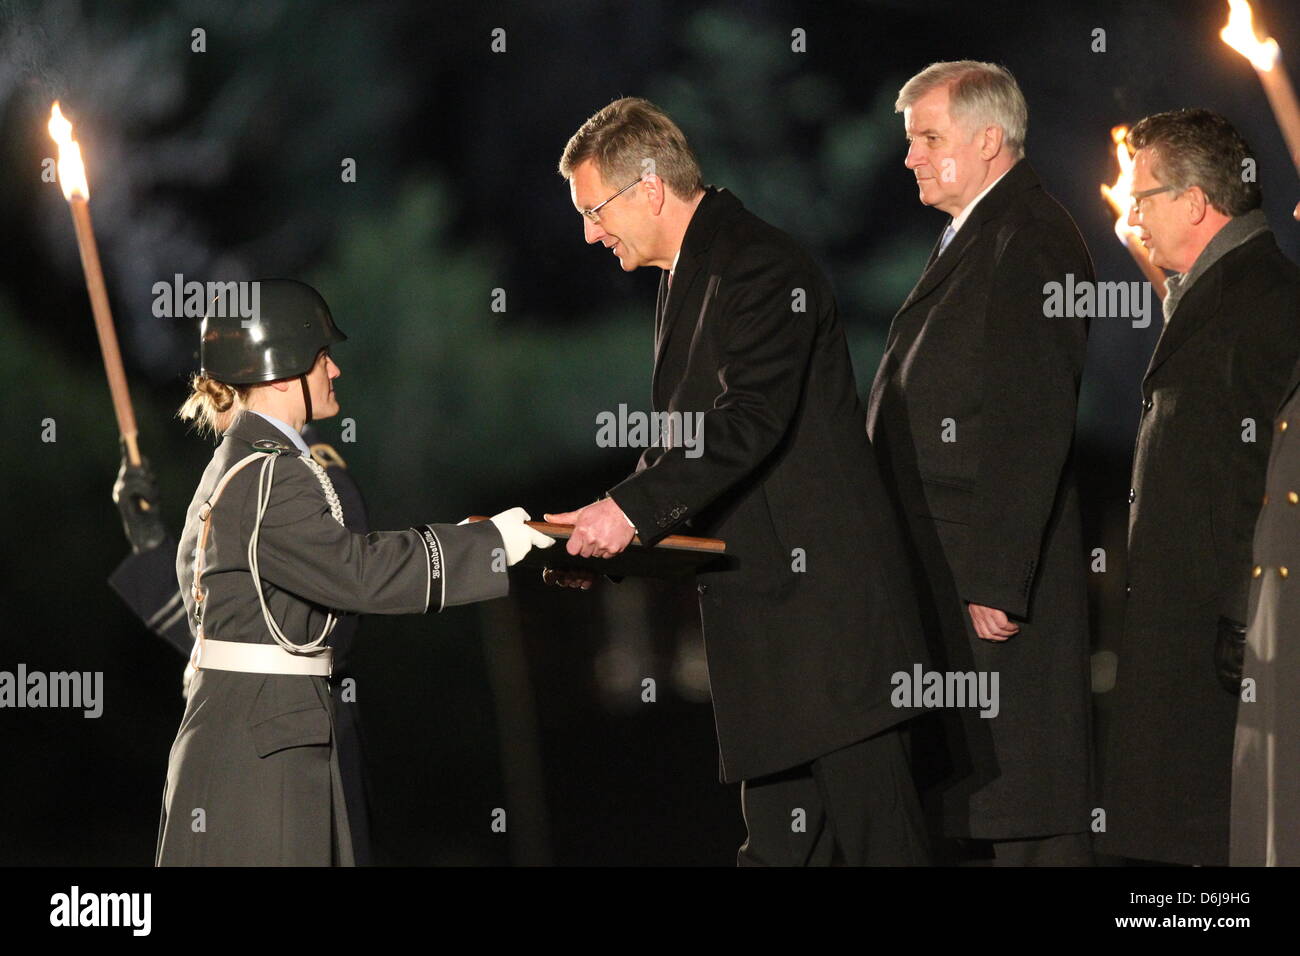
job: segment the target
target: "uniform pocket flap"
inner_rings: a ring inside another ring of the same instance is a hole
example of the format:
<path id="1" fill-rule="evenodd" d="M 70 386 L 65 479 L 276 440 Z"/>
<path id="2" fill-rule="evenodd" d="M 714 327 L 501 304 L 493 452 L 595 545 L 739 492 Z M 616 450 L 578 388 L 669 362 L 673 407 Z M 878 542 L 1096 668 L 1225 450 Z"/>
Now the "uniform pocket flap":
<path id="1" fill-rule="evenodd" d="M 328 744 L 331 739 L 331 726 L 328 714 L 319 706 L 281 713 L 250 724 L 250 732 L 258 756 L 264 757 L 284 749 L 295 747 Z"/>

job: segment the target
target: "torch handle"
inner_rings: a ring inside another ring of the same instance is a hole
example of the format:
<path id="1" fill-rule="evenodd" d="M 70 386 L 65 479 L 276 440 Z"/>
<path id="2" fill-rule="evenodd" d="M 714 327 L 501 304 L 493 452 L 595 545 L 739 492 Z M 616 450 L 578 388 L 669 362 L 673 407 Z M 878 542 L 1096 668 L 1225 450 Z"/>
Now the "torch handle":
<path id="1" fill-rule="evenodd" d="M 138 432 L 97 248 L 93 232 L 88 203 L 84 198 L 75 195 L 69 202 L 98 338 L 119 430 L 125 444 L 130 465 L 138 466 L 141 461 L 137 440 Z"/>
<path id="2" fill-rule="evenodd" d="M 1298 173 L 1300 173 L 1300 105 L 1297 101 L 1295 90 L 1289 78 L 1280 56 L 1270 71 L 1257 71 L 1268 100 L 1281 130 L 1289 153 Z"/>

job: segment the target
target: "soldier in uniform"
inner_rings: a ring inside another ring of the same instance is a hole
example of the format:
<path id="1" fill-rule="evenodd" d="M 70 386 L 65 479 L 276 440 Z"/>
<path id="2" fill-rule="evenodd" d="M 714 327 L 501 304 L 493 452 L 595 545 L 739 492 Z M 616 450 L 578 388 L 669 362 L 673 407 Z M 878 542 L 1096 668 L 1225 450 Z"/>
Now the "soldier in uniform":
<path id="1" fill-rule="evenodd" d="M 175 567 L 194 643 L 186 711 L 170 755 L 156 858 L 157 865 L 353 865 L 355 861 L 336 747 L 335 708 L 326 683 L 333 665 L 329 641 L 340 613 L 416 613 L 503 596 L 509 590 L 505 567 L 553 540 L 526 527 L 527 514 L 519 507 L 474 525 L 434 524 L 398 531 L 358 534 L 347 529 L 339 495 L 298 434 L 303 424 L 338 412 L 332 381 L 340 375 L 328 349 L 343 338 L 322 298 L 311 287 L 287 279 L 261 282 L 259 315 L 250 321 L 211 313 L 202 321 L 201 371 L 180 416 L 224 435 L 188 509 Z"/>
<path id="2" fill-rule="evenodd" d="M 1280 410 L 1275 417 L 1262 506 L 1254 530 L 1247 636 L 1244 651 L 1244 673 L 1254 687 L 1242 687 L 1242 666 L 1224 662 L 1225 679 L 1238 696 L 1232 777 L 1229 860 L 1232 866 L 1300 866 L 1300 692 L 1300 653 L 1295 622 L 1300 615 L 1300 448 L 1300 366 L 1294 369 Z"/>
<path id="3" fill-rule="evenodd" d="M 112 497 L 120 512 L 126 537 L 132 549 L 109 577 L 109 583 L 127 605 L 152 632 L 188 659 L 194 643 L 176 576 L 176 538 L 166 529 L 161 516 L 161 496 L 147 461 L 132 467 L 124 451 Z M 374 862 L 370 839 L 368 800 L 363 749 L 363 731 L 357 699 L 335 696 L 335 742 L 349 818 L 354 858 L 359 866 Z M 369 531 L 364 499 L 344 460 L 313 424 L 307 424 L 300 432 L 314 459 L 322 466 L 340 498 L 347 529 L 363 535 Z M 334 654 L 330 684 L 332 693 L 351 676 L 351 655 L 360 618 L 353 614 L 341 614 L 329 642 Z"/>

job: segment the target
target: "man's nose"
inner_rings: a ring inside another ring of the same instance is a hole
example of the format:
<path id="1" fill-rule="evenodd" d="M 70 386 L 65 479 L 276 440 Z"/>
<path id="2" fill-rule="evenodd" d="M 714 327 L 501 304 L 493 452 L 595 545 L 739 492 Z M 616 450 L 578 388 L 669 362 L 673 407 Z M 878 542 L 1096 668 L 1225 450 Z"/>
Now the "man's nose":
<path id="1" fill-rule="evenodd" d="M 1138 211 L 1136 203 L 1130 205 L 1126 221 L 1130 227 L 1136 227 L 1140 224 Z"/>
<path id="2" fill-rule="evenodd" d="M 923 164 L 926 160 L 923 148 L 918 143 L 914 142 L 909 147 L 905 159 L 905 167 L 909 169 L 914 169 Z"/>
<path id="3" fill-rule="evenodd" d="M 600 241 L 606 234 L 600 224 L 592 222 L 584 216 L 584 239 L 587 244 L 591 244 Z"/>
<path id="4" fill-rule="evenodd" d="M 327 372 L 330 379 L 335 379 L 341 376 L 341 370 L 331 358 L 328 362 Z"/>

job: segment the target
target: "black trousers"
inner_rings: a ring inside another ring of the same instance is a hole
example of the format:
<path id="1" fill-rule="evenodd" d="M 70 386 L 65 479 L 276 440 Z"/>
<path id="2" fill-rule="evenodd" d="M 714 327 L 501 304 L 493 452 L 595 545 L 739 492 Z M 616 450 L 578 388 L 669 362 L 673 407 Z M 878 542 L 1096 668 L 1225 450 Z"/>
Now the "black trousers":
<path id="1" fill-rule="evenodd" d="M 793 769 L 741 782 L 741 800 L 749 837 L 739 850 L 737 862 L 739 866 L 926 865 L 929 861 L 924 822 L 901 735 L 894 728 Z"/>

